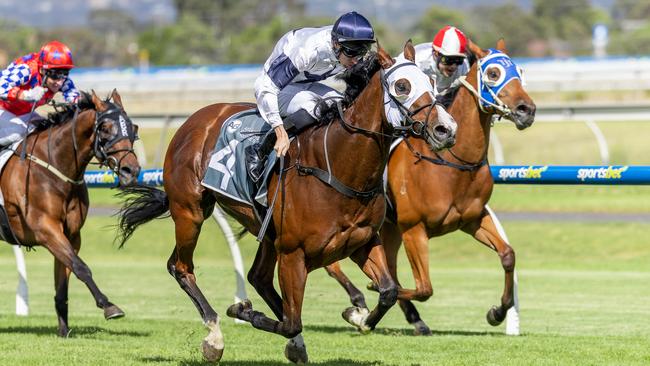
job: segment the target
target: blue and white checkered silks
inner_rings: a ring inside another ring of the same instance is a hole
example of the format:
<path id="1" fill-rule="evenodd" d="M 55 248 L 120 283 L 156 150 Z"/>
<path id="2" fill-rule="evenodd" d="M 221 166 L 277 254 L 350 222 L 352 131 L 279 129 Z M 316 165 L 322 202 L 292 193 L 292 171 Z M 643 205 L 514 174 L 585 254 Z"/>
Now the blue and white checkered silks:
<path id="1" fill-rule="evenodd" d="M 486 109 L 492 107 L 506 114 L 510 113 L 509 109 L 498 97 L 498 93 L 510 82 L 514 80 L 520 80 L 521 83 L 524 84 L 522 69 L 515 64 L 507 54 L 495 49 L 489 49 L 489 54 L 478 61 L 477 74 L 478 86 L 478 90 L 480 94 L 480 107 L 483 112 L 487 112 Z M 490 80 L 487 74 L 487 69 L 495 67 L 500 71 L 498 80 Z"/>
<path id="2" fill-rule="evenodd" d="M 61 89 L 61 91 L 63 95 L 65 101 L 69 103 L 72 103 L 76 101 L 80 94 L 79 92 L 76 88 L 72 80 L 68 78 L 69 79 L 66 79 Z"/>
<path id="3" fill-rule="evenodd" d="M 29 80 L 31 74 L 29 66 L 25 64 L 21 64 L 17 65 L 12 62 L 9 66 L 0 73 L 0 97 L 7 97 L 9 92 L 12 88 L 26 84 Z"/>

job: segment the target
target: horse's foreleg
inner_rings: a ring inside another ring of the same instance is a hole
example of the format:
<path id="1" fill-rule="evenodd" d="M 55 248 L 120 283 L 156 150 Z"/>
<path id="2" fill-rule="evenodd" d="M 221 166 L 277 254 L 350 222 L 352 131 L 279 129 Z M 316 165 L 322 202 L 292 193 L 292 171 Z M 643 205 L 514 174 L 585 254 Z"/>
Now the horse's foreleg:
<path id="1" fill-rule="evenodd" d="M 58 321 L 58 335 L 61 337 L 67 337 L 69 333 L 68 318 L 68 290 L 70 270 L 68 267 L 55 257 L 54 264 L 55 299 L 55 305 Z"/>
<path id="2" fill-rule="evenodd" d="M 327 273 L 339 283 L 345 290 L 348 294 L 352 305 L 361 308 L 367 308 L 367 307 L 363 293 L 357 288 L 354 285 L 347 276 L 343 273 L 339 262 L 335 262 L 330 265 L 325 267 Z"/>
<path id="3" fill-rule="evenodd" d="M 431 335 L 430 329 L 425 322 L 421 319 L 420 315 L 412 301 L 401 298 L 407 290 L 402 289 L 398 279 L 396 266 L 398 254 L 402 241 L 402 235 L 397 225 L 390 223 L 384 223 L 380 231 L 381 239 L 383 243 L 390 272 L 398 286 L 398 303 L 408 323 L 414 326 L 414 335 Z M 413 270 L 416 281 L 416 286 L 421 286 L 412 293 L 426 294 L 426 283 L 429 284 L 428 289 L 432 289 L 429 278 L 428 271 L 428 240 L 424 241 L 426 253 L 424 259 L 417 251 L 414 255 L 407 250 L 408 257 L 412 264 L 412 268 L 420 268 L 425 267 L 426 275 L 419 271 Z M 424 260 L 424 263 L 413 264 L 412 256 L 415 256 L 414 260 L 418 262 Z M 410 246 L 411 250 L 420 246 Z M 420 285 L 424 282 L 425 286 Z M 422 280 L 422 276 L 426 277 Z"/>
<path id="4" fill-rule="evenodd" d="M 247 278 L 249 282 L 266 303 L 273 312 L 278 320 L 282 319 L 283 314 L 282 303 L 282 299 L 276 290 L 273 283 L 275 266 L 277 259 L 277 253 L 275 249 L 274 244 L 266 238 L 259 246 L 253 263 L 248 273 Z"/>
<path id="5" fill-rule="evenodd" d="M 490 214 L 485 209 L 482 216 L 474 222 L 463 228 L 463 230 L 488 247 L 496 251 L 500 258 L 505 274 L 505 282 L 503 294 L 501 298 L 501 305 L 498 307 L 494 306 L 487 312 L 487 322 L 496 327 L 505 319 L 508 309 L 514 305 L 513 290 L 515 262 L 515 252 L 510 246 L 499 234 Z"/>
<path id="6" fill-rule="evenodd" d="M 416 288 L 413 290 L 400 288 L 398 296 L 400 300 L 406 300 L 425 301 L 433 295 L 433 291 L 429 273 L 428 238 L 424 224 L 421 223 L 404 231 L 402 235 L 404 246 L 414 277 Z"/>
<path id="7" fill-rule="evenodd" d="M 376 325 L 386 313 L 396 302 L 398 289 L 396 284 L 390 274 L 384 250 L 378 235 L 376 233 L 367 245 L 363 246 L 355 251 L 350 257 L 377 286 L 379 293 L 378 305 L 368 314 L 361 309 L 355 307 L 347 309 L 343 314 L 344 319 L 356 327 L 362 332 L 367 332 L 375 328 Z"/>
<path id="8" fill-rule="evenodd" d="M 202 343 L 202 351 L 205 358 L 210 361 L 219 361 L 222 357 L 224 346 L 223 336 L 220 327 L 220 319 L 218 315 L 210 305 L 198 286 L 193 271 L 193 253 L 195 249 L 203 221 L 203 214 L 198 210 L 193 212 L 172 203 L 170 207 L 175 225 L 176 245 L 167 263 L 168 272 L 174 277 L 180 286 L 187 294 L 197 309 L 209 333 Z"/>
<path id="9" fill-rule="evenodd" d="M 92 274 L 90 269 L 77 254 L 74 248 L 78 249 L 80 246 L 80 236 L 78 235 L 72 237 L 70 242 L 64 234 L 61 222 L 42 217 L 39 229 L 35 231 L 36 240 L 47 248 L 59 262 L 71 269 L 72 273 L 87 286 L 94 298 L 97 307 L 103 309 L 105 318 L 110 319 L 119 318 L 124 316 L 124 312 L 118 307 L 110 302 L 106 296 L 101 292 L 92 277 Z"/>
<path id="10" fill-rule="evenodd" d="M 281 254 L 277 255 L 278 263 L 278 280 L 282 295 L 282 309 L 279 317 L 280 321 L 270 318 L 263 313 L 253 310 L 250 300 L 232 305 L 227 312 L 229 316 L 249 322 L 254 328 L 281 335 L 290 339 L 285 348 L 285 356 L 294 363 L 306 363 L 308 358 L 305 345 L 300 334 L 302 332 L 301 313 L 307 274 L 307 269 L 305 265 L 304 252 L 300 250 L 296 250 L 288 254 Z M 275 260 L 268 256 L 260 253 L 271 254 L 269 249 L 259 249 L 256 261 L 266 258 L 269 263 L 257 263 L 260 268 L 268 268 L 268 264 L 274 264 Z M 266 270 L 262 270 L 259 275 L 263 275 Z M 253 285 L 257 290 L 257 285 Z M 267 243 L 260 246 L 268 245 Z"/>

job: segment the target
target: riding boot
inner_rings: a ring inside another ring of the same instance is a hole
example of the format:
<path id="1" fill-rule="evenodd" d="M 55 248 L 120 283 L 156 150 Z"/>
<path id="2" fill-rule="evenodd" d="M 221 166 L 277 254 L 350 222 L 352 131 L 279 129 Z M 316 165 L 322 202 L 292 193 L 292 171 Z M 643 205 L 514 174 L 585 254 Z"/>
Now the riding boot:
<path id="1" fill-rule="evenodd" d="M 246 162 L 248 169 L 249 175 L 254 182 L 258 182 L 264 173 L 266 160 L 273 148 L 277 139 L 274 131 L 270 130 L 262 139 L 260 143 L 252 145 L 246 148 Z M 283 121 L 283 126 L 290 136 L 296 135 L 301 131 L 317 122 L 318 121 L 306 111 L 303 108 L 286 117 Z"/>
<path id="2" fill-rule="evenodd" d="M 253 145 L 246 147 L 246 162 L 249 175 L 253 182 L 258 182 L 264 172 L 266 159 L 274 147 L 277 138 L 274 130 L 270 130 L 262 139 L 262 141 Z"/>

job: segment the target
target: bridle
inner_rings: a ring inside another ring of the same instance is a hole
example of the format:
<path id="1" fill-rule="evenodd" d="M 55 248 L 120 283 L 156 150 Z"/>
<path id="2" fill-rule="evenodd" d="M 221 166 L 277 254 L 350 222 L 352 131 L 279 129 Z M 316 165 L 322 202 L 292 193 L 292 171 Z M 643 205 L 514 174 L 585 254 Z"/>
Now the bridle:
<path id="1" fill-rule="evenodd" d="M 110 102 L 104 102 L 109 105 L 109 108 L 102 112 L 96 111 L 94 126 L 94 137 L 93 148 L 94 154 L 98 161 L 99 166 L 107 166 L 113 173 L 118 174 L 121 167 L 121 161 L 130 153 L 135 153 L 132 147 L 124 149 L 116 149 L 110 150 L 110 147 L 122 140 L 127 138 L 131 141 L 131 145 L 138 138 L 134 130 L 132 121 L 124 114 L 121 108 Z M 83 178 L 78 180 L 70 178 L 49 163 L 31 154 L 25 154 L 26 158 L 43 167 L 65 182 L 81 186 L 84 182 Z M 104 124 L 110 121 L 118 122 L 117 133 L 109 139 L 104 139 L 100 138 L 100 130 Z M 75 105 L 75 110 L 72 119 L 72 134 L 74 153 L 76 157 L 78 149 L 75 132 L 77 119 L 80 109 L 78 105 Z M 48 160 L 51 160 L 51 139 L 48 138 Z M 119 160 L 113 156 L 111 156 L 119 152 L 127 152 Z M 75 158 L 76 171 L 79 169 L 77 159 Z M 109 162 L 114 162 L 114 167 L 111 169 Z"/>
<path id="2" fill-rule="evenodd" d="M 387 139 L 391 139 L 410 134 L 424 137 L 428 136 L 427 125 L 428 119 L 437 103 L 436 99 L 432 96 L 432 102 L 411 110 L 390 92 L 388 80 L 388 76 L 397 69 L 404 66 L 413 66 L 418 67 L 412 62 L 407 62 L 396 65 L 386 72 L 382 71 L 380 76 L 383 89 L 390 98 L 388 101 L 384 101 L 384 107 L 392 101 L 396 105 L 400 115 L 400 126 L 394 126 L 386 115 L 386 119 L 391 129 L 390 133 L 385 133 L 354 126 L 346 120 L 341 102 L 337 100 L 337 107 L 339 115 L 339 120 L 342 125 L 354 133 L 361 133 L 373 136 L 379 136 Z M 327 133 L 326 131 L 324 142 L 325 159 L 327 164 L 327 171 L 314 167 L 305 166 L 301 164 L 298 157 L 295 166 L 300 175 L 313 175 L 345 196 L 362 200 L 370 200 L 378 194 L 383 192 L 383 183 L 380 181 L 378 185 L 371 189 L 366 191 L 358 191 L 348 186 L 341 182 L 332 174 L 327 145 Z M 413 119 L 414 115 L 426 108 L 429 108 L 425 122 Z M 389 156 L 386 156 L 386 160 L 383 164 L 385 164 Z"/>
<path id="3" fill-rule="evenodd" d="M 106 166 L 117 175 L 121 167 L 121 161 L 129 154 L 136 154 L 132 148 L 134 141 L 139 138 L 134 130 L 132 121 L 126 115 L 121 108 L 110 102 L 106 102 L 110 107 L 104 111 L 96 113 L 94 132 L 95 136 L 93 147 L 94 153 L 100 167 Z M 117 122 L 117 133 L 113 135 L 110 139 L 104 139 L 100 138 L 102 125 L 110 121 Z M 131 146 L 127 148 L 111 149 L 116 143 L 127 138 L 131 142 Z M 118 159 L 113 155 L 120 152 L 127 152 Z M 109 166 L 111 161 L 114 163 L 112 168 Z"/>

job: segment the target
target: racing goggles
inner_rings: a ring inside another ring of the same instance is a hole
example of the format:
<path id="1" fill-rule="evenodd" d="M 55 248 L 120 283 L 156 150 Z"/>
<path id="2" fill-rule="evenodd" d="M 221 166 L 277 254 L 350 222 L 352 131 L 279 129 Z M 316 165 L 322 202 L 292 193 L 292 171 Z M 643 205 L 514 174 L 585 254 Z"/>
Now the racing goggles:
<path id="1" fill-rule="evenodd" d="M 341 43 L 340 46 L 340 51 L 346 56 L 350 58 L 361 58 L 368 52 L 370 47 L 364 44 L 365 45 L 352 45 L 354 46 L 343 44 L 345 43 Z"/>
<path id="2" fill-rule="evenodd" d="M 464 62 L 465 58 L 460 56 L 446 56 L 442 55 L 440 58 L 440 62 L 445 65 L 449 66 L 452 65 L 456 65 L 460 66 Z"/>
<path id="3" fill-rule="evenodd" d="M 67 79 L 69 74 L 69 70 L 65 69 L 50 69 L 45 72 L 46 77 L 56 81 L 59 80 L 63 80 Z"/>

